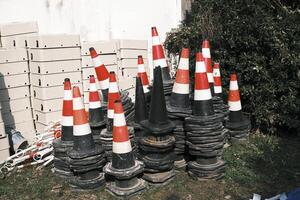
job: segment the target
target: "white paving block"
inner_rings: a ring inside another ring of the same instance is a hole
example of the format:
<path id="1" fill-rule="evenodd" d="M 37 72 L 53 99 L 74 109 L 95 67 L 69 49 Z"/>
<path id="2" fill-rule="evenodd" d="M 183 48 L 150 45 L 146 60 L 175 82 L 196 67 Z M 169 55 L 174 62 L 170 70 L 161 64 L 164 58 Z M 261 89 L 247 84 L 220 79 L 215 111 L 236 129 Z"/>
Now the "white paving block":
<path id="1" fill-rule="evenodd" d="M 35 111 L 35 114 L 34 118 L 36 121 L 46 125 L 54 122 L 58 120 L 60 120 L 61 116 L 62 112 L 61 114 L 62 111 L 57 111 L 45 113 L 39 111 Z"/>
<path id="2" fill-rule="evenodd" d="M 0 63 L 8 63 L 15 62 L 24 61 L 28 60 L 27 52 L 25 48 L 16 48 L 14 49 L 0 49 Z"/>
<path id="3" fill-rule="evenodd" d="M 0 122 L 0 139 L 6 136 L 5 130 L 5 126 L 4 122 Z M 0 146 L 0 148 L 1 148 L 1 147 Z"/>
<path id="4" fill-rule="evenodd" d="M 148 52 L 145 50 L 128 49 L 121 49 L 119 52 L 119 58 L 123 59 L 125 58 L 134 59 L 138 57 L 140 55 L 144 56 L 143 57 L 143 58 L 147 58 L 147 56 Z"/>
<path id="5" fill-rule="evenodd" d="M 16 100 L 3 101 L 1 102 L 2 110 L 1 112 L 3 113 L 14 112 L 29 109 L 31 108 L 30 98 L 28 97 L 24 97 L 26 98 L 14 99 Z"/>
<path id="6" fill-rule="evenodd" d="M 23 122 L 28 121 L 28 120 L 33 118 L 31 109 L 25 109 L 27 110 L 18 111 L 10 113 L 11 112 L 2 114 L 3 120 L 6 126 L 7 125 L 11 125 L 16 123 L 20 123 Z"/>
<path id="7" fill-rule="evenodd" d="M 63 84 L 65 78 L 69 78 L 70 79 L 72 83 L 81 83 L 81 72 L 79 71 L 75 72 L 62 73 L 52 74 L 48 74 L 44 75 L 38 74 L 31 74 L 31 84 L 34 86 L 45 87 L 58 86 Z"/>
<path id="8" fill-rule="evenodd" d="M 56 61 L 42 62 L 38 62 L 30 61 L 29 66 L 31 73 L 40 74 L 47 74 L 58 73 L 69 72 L 80 71 L 81 69 L 81 60 L 66 60 L 62 61 Z"/>
<path id="9" fill-rule="evenodd" d="M 43 49 L 29 49 L 29 59 L 32 61 L 37 61 L 44 62 L 51 61 L 70 60 L 76 60 L 81 58 L 80 52 L 80 48 L 75 47 L 73 48 L 63 48 Z"/>
<path id="10" fill-rule="evenodd" d="M 105 65 L 116 65 L 118 64 L 117 55 L 115 54 L 108 54 L 104 55 L 99 55 L 99 56 L 101 60 L 104 64 Z M 93 61 L 92 60 L 90 56 L 82 56 L 82 68 L 94 67 Z"/>
<path id="11" fill-rule="evenodd" d="M 31 33 L 35 33 L 39 31 L 38 27 L 37 22 L 11 22 L 13 23 L 0 24 L 0 35 L 2 36 L 6 36 L 22 34 Z"/>
<path id="12" fill-rule="evenodd" d="M 44 113 L 56 111 L 62 110 L 63 100 L 63 98 L 55 99 L 46 100 L 42 100 L 34 98 L 32 100 L 33 104 L 33 108 L 35 111 L 39 111 Z"/>
<path id="13" fill-rule="evenodd" d="M 26 48 L 28 44 L 27 43 L 27 39 L 29 36 L 33 36 L 38 34 L 36 33 L 29 33 L 27 34 L 16 35 L 8 36 L 1 36 L 0 39 L 2 47 L 5 48 L 9 49 L 14 48 Z"/>
<path id="14" fill-rule="evenodd" d="M 119 62 L 120 69 L 121 68 L 136 68 L 136 69 L 138 68 L 137 59 L 138 58 L 134 58 L 130 59 L 121 59 Z M 143 57 L 145 69 L 146 68 L 148 67 L 148 61 L 145 57 L 144 59 Z"/>
<path id="15" fill-rule="evenodd" d="M 117 48 L 120 49 L 132 49 L 147 50 L 148 48 L 148 41 L 146 40 L 122 40 L 122 39 L 117 42 Z"/>
<path id="16" fill-rule="evenodd" d="M 119 90 L 121 91 L 129 89 L 135 86 L 135 78 L 131 77 L 133 78 L 129 78 L 123 79 L 122 78 L 118 80 Z"/>
<path id="17" fill-rule="evenodd" d="M 5 138 L 1 138 L 0 141 L 0 161 L 4 161 L 6 159 L 10 156 L 9 146 L 9 142 L 8 137 L 3 137 Z"/>
<path id="18" fill-rule="evenodd" d="M 116 41 L 111 40 L 109 41 L 104 41 L 86 42 L 82 42 L 81 47 L 81 55 L 88 55 L 89 57 L 90 53 L 89 48 L 92 47 L 95 49 L 98 54 L 107 54 L 116 53 L 117 45 Z"/>
<path id="19" fill-rule="evenodd" d="M 27 61 L 21 61 L 23 62 L 6 63 L 4 63 L 0 64 L 0 76 L 13 75 L 25 73 L 27 73 L 29 72 L 28 65 Z"/>
<path id="20" fill-rule="evenodd" d="M 53 48 L 72 47 L 80 47 L 80 36 L 78 35 L 58 34 L 55 34 L 51 35 L 39 35 L 28 37 L 28 39 L 27 43 L 29 48 Z"/>
<path id="21" fill-rule="evenodd" d="M 11 88 L 19 87 L 22 86 L 29 85 L 29 78 L 28 73 L 22 73 L 24 74 L 20 74 L 7 76 L 0 77 L 0 89 Z"/>
<path id="22" fill-rule="evenodd" d="M 23 137 L 27 139 L 29 143 L 32 143 L 33 142 L 36 135 L 35 126 L 34 128 L 34 123 L 33 119 L 31 119 L 25 122 L 14 124 L 15 129 L 19 131 L 23 136 Z"/>
<path id="23" fill-rule="evenodd" d="M 30 97 L 30 93 L 29 86 L 22 86 L 20 87 L 4 89 L 0 89 L 0 101 L 6 101 L 13 100 L 26 97 Z"/>

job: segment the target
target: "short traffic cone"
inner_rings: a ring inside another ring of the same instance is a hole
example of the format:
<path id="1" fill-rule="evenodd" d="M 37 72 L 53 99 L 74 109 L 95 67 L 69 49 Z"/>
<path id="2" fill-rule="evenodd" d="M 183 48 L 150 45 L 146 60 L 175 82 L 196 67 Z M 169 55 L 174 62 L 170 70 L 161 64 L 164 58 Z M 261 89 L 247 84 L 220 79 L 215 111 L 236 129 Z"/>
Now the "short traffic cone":
<path id="1" fill-rule="evenodd" d="M 123 109 L 121 101 L 116 101 L 114 104 L 114 111 L 113 134 L 113 146 L 112 161 L 108 163 L 103 169 L 105 173 L 110 175 L 114 177 L 114 182 L 107 183 L 107 188 L 113 195 L 120 196 L 131 196 L 145 189 L 146 185 L 144 181 L 136 177 L 143 172 L 144 168 L 144 164 L 141 162 L 136 160 L 134 155 L 132 151 L 131 143 L 129 139 L 129 136 L 125 118 Z"/>
<path id="2" fill-rule="evenodd" d="M 99 81 L 99 85 L 102 93 L 104 103 L 105 102 L 107 102 L 108 95 L 109 81 L 109 73 L 105 66 L 98 55 L 96 51 L 92 46 L 89 50 L 90 52 L 91 57 L 93 61 L 97 77 L 98 81 Z"/>
<path id="3" fill-rule="evenodd" d="M 174 107 L 185 109 L 190 107 L 189 92 L 190 94 L 189 87 L 189 49 L 187 48 L 183 48 L 181 53 L 181 57 L 176 74 L 175 84 L 174 82 L 173 88 L 170 99 L 170 105 Z"/>
<path id="4" fill-rule="evenodd" d="M 206 68 L 206 71 L 208 79 L 209 85 L 210 85 L 211 93 L 214 94 L 214 82 L 213 75 L 212 62 L 210 49 L 210 45 L 208 40 L 204 40 L 202 44 L 202 52 Z"/>
<path id="5" fill-rule="evenodd" d="M 151 95 L 149 86 L 149 82 L 147 74 L 145 70 L 144 63 L 143 59 L 141 55 L 139 55 L 138 58 L 138 77 L 140 77 L 143 88 L 144 93 L 148 103 L 150 100 L 150 95 Z"/>
<path id="6" fill-rule="evenodd" d="M 222 85 L 221 76 L 219 63 L 215 63 L 214 66 L 213 70 L 214 86 L 214 96 L 216 96 L 222 98 L 223 98 L 222 91 Z"/>
<path id="7" fill-rule="evenodd" d="M 169 66 L 167 64 L 163 47 L 160 41 L 160 40 L 156 27 L 153 27 L 151 28 L 152 32 L 152 50 L 153 62 L 153 66 L 154 68 L 160 65 L 162 73 L 162 78 L 164 82 L 166 81 L 170 81 L 171 79 Z"/>
<path id="8" fill-rule="evenodd" d="M 213 115 L 214 113 L 212 98 L 211 91 L 209 85 L 206 69 L 202 53 L 196 53 L 196 62 L 195 79 L 194 94 L 193 111 L 193 115 L 200 116 L 204 116 Z"/>
<path id="9" fill-rule="evenodd" d="M 64 90 L 63 107 L 62 111 L 61 128 L 61 140 L 64 141 L 73 141 L 73 107 L 72 94 L 71 83 L 69 78 L 66 78 L 64 81 Z"/>

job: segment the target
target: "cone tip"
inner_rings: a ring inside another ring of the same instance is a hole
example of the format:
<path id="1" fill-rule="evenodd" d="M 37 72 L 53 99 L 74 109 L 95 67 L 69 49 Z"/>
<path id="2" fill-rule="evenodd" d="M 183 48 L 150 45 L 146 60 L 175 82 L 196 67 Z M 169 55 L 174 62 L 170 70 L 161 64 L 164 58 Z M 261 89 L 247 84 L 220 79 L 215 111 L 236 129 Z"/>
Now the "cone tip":
<path id="1" fill-rule="evenodd" d="M 154 26 L 152 28 L 151 26 L 152 34 L 152 38 L 154 36 L 158 36 L 157 28 Z"/>
<path id="2" fill-rule="evenodd" d="M 78 86 L 74 86 L 73 89 L 73 98 L 77 98 L 82 96 L 81 95 L 80 90 Z"/>
<path id="3" fill-rule="evenodd" d="M 69 78 L 65 78 L 64 81 L 64 90 L 71 90 L 71 83 Z"/>
<path id="4" fill-rule="evenodd" d="M 97 53 L 95 49 L 92 47 L 89 48 L 89 49 L 91 57 L 93 58 L 97 57 Z"/>
<path id="5" fill-rule="evenodd" d="M 114 71 L 111 71 L 109 74 L 109 82 L 116 82 L 116 76 Z"/>
<path id="6" fill-rule="evenodd" d="M 189 49 L 187 48 L 182 48 L 181 57 L 182 58 L 189 58 Z"/>
<path id="7" fill-rule="evenodd" d="M 95 79 L 94 75 L 90 75 L 90 83 L 95 83 Z"/>
<path id="8" fill-rule="evenodd" d="M 210 48 L 210 45 L 208 40 L 206 38 L 202 43 L 202 48 Z"/>
<path id="9" fill-rule="evenodd" d="M 144 64 L 144 63 L 142 55 L 138 55 L 138 64 Z"/>
<path id="10" fill-rule="evenodd" d="M 230 76 L 230 81 L 237 81 L 237 74 L 234 72 L 232 72 Z"/>

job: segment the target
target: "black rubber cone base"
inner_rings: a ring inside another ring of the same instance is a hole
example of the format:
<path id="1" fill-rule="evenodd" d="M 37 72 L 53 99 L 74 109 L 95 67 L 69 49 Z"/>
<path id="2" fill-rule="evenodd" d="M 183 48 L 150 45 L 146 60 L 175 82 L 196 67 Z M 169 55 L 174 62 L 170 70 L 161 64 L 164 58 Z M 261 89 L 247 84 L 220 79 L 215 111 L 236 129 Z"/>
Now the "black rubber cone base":
<path id="1" fill-rule="evenodd" d="M 105 120 L 103 112 L 101 106 L 100 108 L 94 109 L 89 109 L 89 123 L 91 127 L 91 128 L 104 126 L 106 124 L 106 120 Z"/>
<path id="2" fill-rule="evenodd" d="M 102 96 L 102 101 L 104 102 L 108 102 L 108 89 L 104 89 L 106 90 L 101 90 Z"/>
<path id="3" fill-rule="evenodd" d="M 149 136 L 144 137 L 139 140 L 140 146 L 143 150 L 148 151 L 156 152 L 167 151 L 172 149 L 175 143 L 175 137 L 173 136 L 168 135 L 163 137 L 162 136 L 159 140 L 157 137 Z"/>
<path id="4" fill-rule="evenodd" d="M 181 109 L 190 109 L 190 105 L 189 94 L 184 94 L 172 93 L 169 99 L 170 105 L 170 106 L 175 107 Z"/>
<path id="5" fill-rule="evenodd" d="M 97 155 L 103 153 L 104 150 L 102 146 L 100 145 L 95 145 L 95 148 L 91 150 L 87 151 L 77 151 L 73 149 L 73 150 L 68 153 L 69 157 L 73 159 L 80 159 L 88 157 Z"/>
<path id="6" fill-rule="evenodd" d="M 73 190 L 78 191 L 93 190 L 98 188 L 104 185 L 105 183 L 105 177 L 104 173 L 98 173 L 98 175 L 90 179 L 82 178 L 81 176 L 77 176 L 72 179 L 71 179 L 69 183 Z"/>
<path id="7" fill-rule="evenodd" d="M 135 115 L 134 113 L 135 119 L 135 123 L 139 123 L 141 121 L 148 119 L 148 115 L 147 104 L 144 93 L 143 88 L 140 77 L 136 77 L 136 81 L 135 102 Z"/>
<path id="8" fill-rule="evenodd" d="M 249 119 L 244 116 L 243 116 L 238 122 L 230 121 L 230 117 L 229 120 L 225 122 L 225 124 L 226 128 L 231 129 L 237 130 L 246 129 L 251 127 L 251 123 Z"/>
<path id="9" fill-rule="evenodd" d="M 58 169 L 54 167 L 54 168 L 51 169 L 52 173 L 56 176 L 60 177 L 61 178 L 70 179 L 68 178 L 73 178 L 74 175 L 73 174 L 71 171 L 67 171 L 59 169 Z"/>
<path id="10" fill-rule="evenodd" d="M 122 169 L 117 169 L 113 167 L 111 162 L 107 163 L 104 167 L 103 170 L 106 174 L 111 175 L 119 179 L 129 179 L 143 172 L 144 168 L 144 163 L 140 161 L 136 160 L 135 163 L 135 165 L 130 168 Z M 125 160 L 124 162 L 126 162 Z"/>
<path id="11" fill-rule="evenodd" d="M 109 193 L 110 193 L 114 196 L 118 198 L 131 197 L 135 195 L 140 194 L 143 190 L 147 188 L 147 184 L 144 180 L 140 179 L 138 179 L 137 184 L 129 188 L 122 188 L 117 186 L 115 182 L 109 182 L 106 184 L 106 188 Z"/>
<path id="12" fill-rule="evenodd" d="M 174 166 L 175 170 L 184 170 L 186 168 L 187 164 L 184 158 L 180 160 L 174 162 Z"/>
<path id="13" fill-rule="evenodd" d="M 73 126 L 61 126 L 61 140 L 64 141 L 69 142 L 67 141 L 73 142 Z"/>
<path id="14" fill-rule="evenodd" d="M 166 185 L 172 181 L 175 176 L 175 172 L 173 169 L 168 171 L 157 173 L 144 173 L 143 178 L 145 180 L 151 185 L 158 186 Z"/>

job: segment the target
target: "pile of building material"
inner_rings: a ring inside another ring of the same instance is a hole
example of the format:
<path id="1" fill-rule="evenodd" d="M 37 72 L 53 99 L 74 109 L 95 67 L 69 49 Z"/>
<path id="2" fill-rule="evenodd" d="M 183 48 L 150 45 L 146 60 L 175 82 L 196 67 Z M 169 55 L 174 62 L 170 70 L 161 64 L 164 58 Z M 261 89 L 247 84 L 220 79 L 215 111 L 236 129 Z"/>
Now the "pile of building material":
<path id="1" fill-rule="evenodd" d="M 34 114 L 34 118 L 36 121 L 36 127 L 37 131 L 43 130 L 47 125 L 61 117 L 64 78 L 69 78 L 72 84 L 76 84 L 77 86 L 82 87 L 81 70 L 80 39 L 78 35 L 39 35 L 37 36 L 32 36 L 28 37 L 28 41 L 30 64 L 29 62 L 32 88 L 33 92 L 32 98 Z"/>

